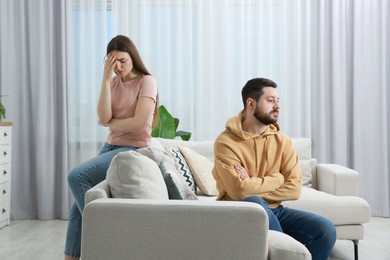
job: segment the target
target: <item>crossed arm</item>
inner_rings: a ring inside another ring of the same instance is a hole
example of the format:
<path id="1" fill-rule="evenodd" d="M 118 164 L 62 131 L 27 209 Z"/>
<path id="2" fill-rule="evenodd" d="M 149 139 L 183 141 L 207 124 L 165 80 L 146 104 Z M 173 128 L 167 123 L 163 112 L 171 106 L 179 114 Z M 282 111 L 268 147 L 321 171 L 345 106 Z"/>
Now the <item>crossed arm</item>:
<path id="1" fill-rule="evenodd" d="M 125 133 L 135 132 L 136 131 L 143 128 L 146 124 L 150 114 L 154 112 L 155 102 L 151 97 L 140 97 L 138 100 L 134 117 L 123 119 L 112 119 L 103 121 L 99 116 L 99 124 L 110 128 L 113 130 Z"/>
<path id="2" fill-rule="evenodd" d="M 214 172 L 217 182 L 233 200 L 240 200 L 249 196 L 259 196 L 270 201 L 279 201 L 290 200 L 299 198 L 301 187 L 301 176 L 299 162 L 295 152 L 290 153 L 285 163 L 272 169 L 255 169 L 252 162 L 246 162 L 245 159 L 249 156 L 237 157 L 237 154 L 224 147 L 219 147 L 218 155 L 215 159 Z"/>

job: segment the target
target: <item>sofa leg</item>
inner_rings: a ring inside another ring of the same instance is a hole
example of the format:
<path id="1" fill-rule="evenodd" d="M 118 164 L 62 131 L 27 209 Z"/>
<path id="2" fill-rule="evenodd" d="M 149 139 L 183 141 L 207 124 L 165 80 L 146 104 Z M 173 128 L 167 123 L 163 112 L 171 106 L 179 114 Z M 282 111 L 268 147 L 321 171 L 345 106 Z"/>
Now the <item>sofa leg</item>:
<path id="1" fill-rule="evenodd" d="M 359 240 L 352 240 L 354 244 L 354 259 L 357 260 L 358 260 L 358 244 Z"/>

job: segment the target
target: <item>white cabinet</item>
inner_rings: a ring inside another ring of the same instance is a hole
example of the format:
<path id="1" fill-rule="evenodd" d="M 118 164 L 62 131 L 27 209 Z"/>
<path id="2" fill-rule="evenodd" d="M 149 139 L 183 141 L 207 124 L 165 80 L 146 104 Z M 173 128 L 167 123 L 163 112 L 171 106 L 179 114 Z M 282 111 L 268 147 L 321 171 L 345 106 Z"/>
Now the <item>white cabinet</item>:
<path id="1" fill-rule="evenodd" d="M 11 179 L 11 150 L 12 128 L 12 123 L 0 122 L 0 228 L 10 224 L 10 195 L 11 183 L 10 185 Z"/>

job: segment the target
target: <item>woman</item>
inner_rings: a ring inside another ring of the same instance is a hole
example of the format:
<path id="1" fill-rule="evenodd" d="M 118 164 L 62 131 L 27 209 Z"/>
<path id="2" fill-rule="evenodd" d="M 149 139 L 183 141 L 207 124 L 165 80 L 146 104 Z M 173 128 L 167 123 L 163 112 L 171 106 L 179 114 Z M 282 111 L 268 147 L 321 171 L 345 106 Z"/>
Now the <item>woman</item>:
<path id="1" fill-rule="evenodd" d="M 68 175 L 68 182 L 75 200 L 70 210 L 65 249 L 65 259 L 80 259 L 82 213 L 84 206 L 84 196 L 86 191 L 102 181 L 106 178 L 106 173 L 112 159 L 117 153 L 148 146 L 150 143 L 153 119 L 157 114 L 157 91 L 156 82 L 145 67 L 133 42 L 126 36 L 118 35 L 111 40 L 107 47 L 107 57 L 105 61 L 103 77 L 97 109 L 100 125 L 108 127 L 110 131 L 105 144 L 98 156 L 74 168 Z M 113 71 L 117 75 L 112 79 Z"/>

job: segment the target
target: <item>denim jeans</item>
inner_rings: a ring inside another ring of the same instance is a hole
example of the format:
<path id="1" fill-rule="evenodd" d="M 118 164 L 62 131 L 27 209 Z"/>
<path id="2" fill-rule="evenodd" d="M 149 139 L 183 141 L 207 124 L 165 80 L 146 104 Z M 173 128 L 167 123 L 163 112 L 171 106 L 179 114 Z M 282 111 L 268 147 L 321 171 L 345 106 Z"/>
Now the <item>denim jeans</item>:
<path id="1" fill-rule="evenodd" d="M 269 220 L 269 229 L 286 233 L 303 244 L 310 251 L 313 260 L 325 260 L 329 258 L 336 240 L 336 231 L 334 226 L 327 218 L 311 213 L 280 206 L 274 209 L 270 209 L 267 202 L 258 196 L 252 196 L 244 199 L 242 201 L 254 202 L 261 205 L 267 212 Z"/>
<path id="2" fill-rule="evenodd" d="M 80 257 L 81 245 L 81 236 L 82 214 L 84 207 L 84 198 L 85 194 L 88 190 L 102 181 L 106 178 L 106 174 L 113 157 L 120 152 L 139 149 L 135 147 L 128 147 L 112 145 L 106 143 L 100 151 L 99 155 L 75 167 L 68 175 L 68 183 L 74 198 L 74 201 L 70 209 L 68 223 L 65 246 L 65 255 L 76 257 Z"/>

